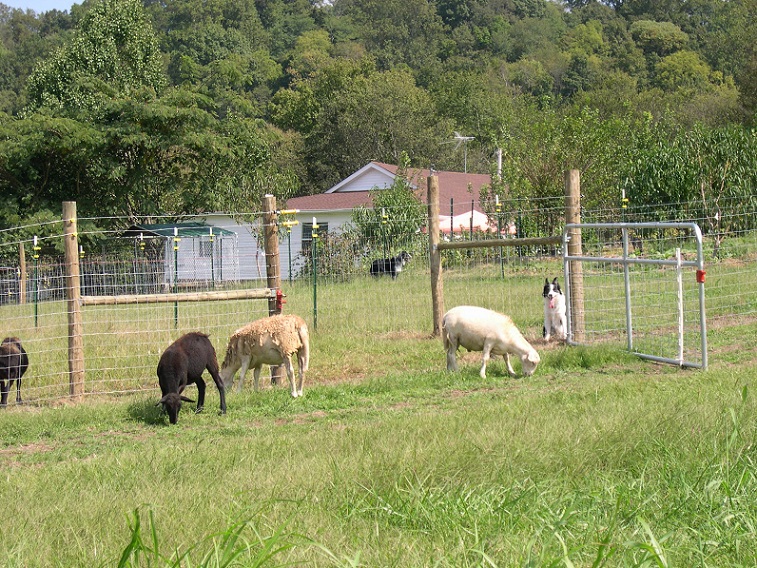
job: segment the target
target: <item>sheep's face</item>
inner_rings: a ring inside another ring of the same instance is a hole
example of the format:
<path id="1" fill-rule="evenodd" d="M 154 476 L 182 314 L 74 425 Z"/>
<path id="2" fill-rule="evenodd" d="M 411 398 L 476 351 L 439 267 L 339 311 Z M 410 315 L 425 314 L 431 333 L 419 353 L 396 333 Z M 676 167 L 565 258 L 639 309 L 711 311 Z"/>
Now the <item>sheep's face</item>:
<path id="1" fill-rule="evenodd" d="M 239 367 L 237 366 L 228 365 L 221 368 L 219 375 L 224 385 L 224 387 L 227 391 L 233 387 L 234 379 L 236 372 Z"/>
<path id="2" fill-rule="evenodd" d="M 168 393 L 156 404 L 163 406 L 164 411 L 166 411 L 169 417 L 170 424 L 177 424 L 178 420 L 178 415 L 183 401 L 188 402 L 194 402 L 194 401 L 177 393 Z"/>
<path id="3" fill-rule="evenodd" d="M 540 361 L 540 357 L 536 351 L 529 352 L 531 353 L 523 355 L 521 359 L 522 365 L 522 371 L 525 376 L 530 376 L 535 372 L 536 368 Z"/>

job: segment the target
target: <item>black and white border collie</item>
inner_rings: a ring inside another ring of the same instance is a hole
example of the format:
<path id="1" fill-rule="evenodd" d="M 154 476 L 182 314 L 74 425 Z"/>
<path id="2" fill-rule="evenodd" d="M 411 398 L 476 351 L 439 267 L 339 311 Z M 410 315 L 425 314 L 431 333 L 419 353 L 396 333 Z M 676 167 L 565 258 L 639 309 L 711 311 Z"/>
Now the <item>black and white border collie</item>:
<path id="1" fill-rule="evenodd" d="M 556 277 L 551 283 L 546 278 L 543 290 L 544 310 L 544 318 L 543 337 L 546 342 L 549 342 L 553 333 L 559 340 L 565 340 L 567 337 L 566 304 L 564 295 Z"/>
<path id="2" fill-rule="evenodd" d="M 385 274 L 391 275 L 392 279 L 396 279 L 398 275 L 406 264 L 410 261 L 411 256 L 407 251 L 403 251 L 394 257 L 374 260 L 370 269 L 370 274 L 375 277 Z"/>

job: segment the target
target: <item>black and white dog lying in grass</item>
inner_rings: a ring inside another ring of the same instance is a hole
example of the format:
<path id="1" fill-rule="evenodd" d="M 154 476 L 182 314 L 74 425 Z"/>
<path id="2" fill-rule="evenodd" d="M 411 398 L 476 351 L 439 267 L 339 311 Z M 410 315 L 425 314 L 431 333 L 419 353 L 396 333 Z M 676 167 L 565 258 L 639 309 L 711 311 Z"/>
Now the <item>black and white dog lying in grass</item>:
<path id="1" fill-rule="evenodd" d="M 391 275 L 392 279 L 396 279 L 398 275 L 406 264 L 410 261 L 411 256 L 407 251 L 403 251 L 394 257 L 374 260 L 370 269 L 370 274 L 375 277 L 385 274 Z"/>
<path id="2" fill-rule="evenodd" d="M 553 333 L 560 340 L 565 340 L 567 337 L 566 304 L 564 295 L 556 278 L 550 283 L 546 278 L 543 290 L 544 312 L 544 319 L 543 336 L 545 341 L 549 341 Z"/>

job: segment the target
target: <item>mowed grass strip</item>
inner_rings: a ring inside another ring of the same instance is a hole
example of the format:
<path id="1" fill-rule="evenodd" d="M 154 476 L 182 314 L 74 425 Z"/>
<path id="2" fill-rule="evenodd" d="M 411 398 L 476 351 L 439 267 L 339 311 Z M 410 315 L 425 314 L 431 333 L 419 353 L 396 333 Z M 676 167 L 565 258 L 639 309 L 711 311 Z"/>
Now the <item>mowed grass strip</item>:
<path id="1" fill-rule="evenodd" d="M 229 394 L 229 414 L 218 416 L 218 397 L 210 387 L 205 412 L 197 415 L 185 406 L 177 427 L 169 427 L 153 396 L 137 395 L 118 400 L 90 398 L 80 405 L 10 408 L 0 414 L 4 445 L 0 453 L 0 490 L 6 519 L 0 532 L 0 555 L 8 566 L 514 566 L 638 566 L 753 565 L 757 557 L 757 510 L 755 472 L 755 371 L 729 364 L 703 372 L 650 364 L 609 349 L 543 349 L 543 362 L 535 376 L 525 380 L 506 378 L 503 362 L 492 365 L 486 381 L 477 376 L 477 356 L 467 355 L 460 374 L 447 374 L 438 345 L 432 369 L 424 372 L 400 370 L 386 362 L 374 374 L 344 382 L 306 385 L 304 399 L 291 400 L 285 387 Z"/>

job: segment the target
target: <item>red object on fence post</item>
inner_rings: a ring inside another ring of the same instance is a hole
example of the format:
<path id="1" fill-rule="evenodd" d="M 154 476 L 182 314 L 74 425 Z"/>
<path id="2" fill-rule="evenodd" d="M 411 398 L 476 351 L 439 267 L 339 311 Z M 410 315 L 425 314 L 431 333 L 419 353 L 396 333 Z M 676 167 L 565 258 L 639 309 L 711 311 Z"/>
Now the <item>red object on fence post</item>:
<path id="1" fill-rule="evenodd" d="M 283 305 L 287 301 L 283 298 L 285 297 L 282 290 L 279 287 L 276 291 L 276 312 L 278 313 L 282 313 L 283 309 Z"/>
<path id="2" fill-rule="evenodd" d="M 697 270 L 696 273 L 696 279 L 697 283 L 702 284 L 706 283 L 705 282 L 706 271 L 704 270 Z"/>

